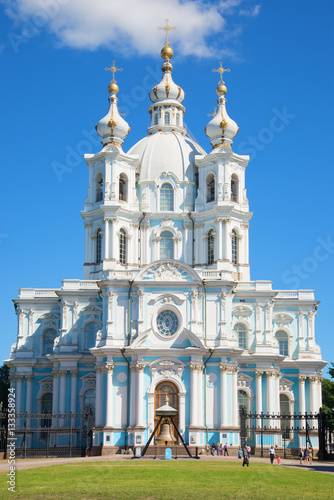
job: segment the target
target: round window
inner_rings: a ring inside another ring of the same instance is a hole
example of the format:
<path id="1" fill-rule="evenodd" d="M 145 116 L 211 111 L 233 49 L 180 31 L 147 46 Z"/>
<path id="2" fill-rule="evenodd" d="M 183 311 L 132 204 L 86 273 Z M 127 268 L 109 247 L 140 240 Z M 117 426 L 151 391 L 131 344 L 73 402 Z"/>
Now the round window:
<path id="1" fill-rule="evenodd" d="M 169 310 L 165 310 L 158 314 L 156 322 L 157 322 L 157 328 L 160 334 L 168 337 L 174 335 L 178 329 L 179 325 L 178 319 L 176 315 L 173 311 Z"/>

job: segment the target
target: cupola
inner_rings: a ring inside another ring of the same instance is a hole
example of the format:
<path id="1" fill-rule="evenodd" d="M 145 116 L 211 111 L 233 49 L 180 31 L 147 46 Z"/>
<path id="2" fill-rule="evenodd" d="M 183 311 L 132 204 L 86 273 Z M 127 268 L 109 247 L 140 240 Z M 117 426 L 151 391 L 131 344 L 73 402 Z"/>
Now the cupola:
<path id="1" fill-rule="evenodd" d="M 151 125 L 149 128 L 149 135 L 158 131 L 169 132 L 175 130 L 185 134 L 183 126 L 183 116 L 185 109 L 182 103 L 185 96 L 183 89 L 173 81 L 172 76 L 173 67 L 170 61 L 173 56 L 173 51 L 168 40 L 168 31 L 177 28 L 169 26 L 169 20 L 166 18 L 166 26 L 157 28 L 166 31 L 166 41 L 161 51 L 161 55 L 163 59 L 162 70 L 163 75 L 161 80 L 149 93 L 149 97 L 153 104 L 149 107 L 149 112 L 151 116 Z"/>
<path id="2" fill-rule="evenodd" d="M 105 117 L 102 118 L 95 127 L 98 134 L 102 139 L 103 146 L 109 145 L 113 145 L 121 148 L 124 141 L 123 140 L 128 134 L 130 130 L 128 123 L 123 119 L 119 113 L 117 105 L 118 98 L 116 97 L 119 89 L 115 79 L 115 71 L 122 71 L 122 68 L 116 68 L 114 60 L 111 67 L 104 70 L 112 71 L 113 77 L 108 87 L 109 95 L 110 93 L 109 102 L 109 110 Z"/>
<path id="3" fill-rule="evenodd" d="M 220 73 L 220 80 L 216 90 L 218 97 L 217 103 L 218 107 L 217 111 L 215 115 L 205 128 L 206 135 L 210 138 L 213 149 L 221 147 L 226 147 L 230 148 L 233 142 L 232 140 L 237 134 L 239 129 L 235 121 L 232 120 L 227 113 L 226 108 L 226 97 L 227 89 L 223 80 L 223 73 L 231 70 L 223 68 L 221 61 L 220 63 L 220 68 L 212 70 Z"/>

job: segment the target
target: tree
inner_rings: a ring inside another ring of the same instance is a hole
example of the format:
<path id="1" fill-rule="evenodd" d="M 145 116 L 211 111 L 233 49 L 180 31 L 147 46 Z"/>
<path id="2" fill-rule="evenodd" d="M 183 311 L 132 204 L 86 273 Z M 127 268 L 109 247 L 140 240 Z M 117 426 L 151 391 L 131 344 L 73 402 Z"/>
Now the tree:
<path id="1" fill-rule="evenodd" d="M 9 379 L 9 369 L 7 365 L 3 364 L 0 368 L 0 404 L 3 403 L 3 408 L 7 408 L 8 404 L 8 399 Z"/>
<path id="2" fill-rule="evenodd" d="M 322 408 L 328 415 L 327 424 L 329 427 L 334 428 L 334 411 L 333 413 L 334 407 L 334 381 L 324 378 L 322 382 L 322 402 L 323 400 Z M 334 363 L 331 363 L 332 366 L 329 369 L 329 373 L 332 379 L 334 379 Z"/>

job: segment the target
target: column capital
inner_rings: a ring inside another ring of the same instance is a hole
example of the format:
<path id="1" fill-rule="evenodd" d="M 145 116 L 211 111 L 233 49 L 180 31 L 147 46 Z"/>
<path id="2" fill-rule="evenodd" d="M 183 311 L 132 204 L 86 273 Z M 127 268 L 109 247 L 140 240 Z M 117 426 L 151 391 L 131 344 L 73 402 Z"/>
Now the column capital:
<path id="1" fill-rule="evenodd" d="M 310 382 L 314 383 L 317 382 L 318 378 L 317 376 L 310 376 L 309 378 Z"/>
<path id="2" fill-rule="evenodd" d="M 141 362 L 137 362 L 135 365 L 135 368 L 138 373 L 143 373 L 145 368 L 146 364 Z"/>
<path id="3" fill-rule="evenodd" d="M 28 374 L 26 375 L 25 376 L 27 381 L 31 382 L 33 379 L 33 375 L 32 374 Z"/>
<path id="4" fill-rule="evenodd" d="M 272 371 L 265 371 L 265 373 L 267 377 L 267 378 L 271 378 L 274 377 L 274 372 Z"/>
<path id="5" fill-rule="evenodd" d="M 261 378 L 264 372 L 262 371 L 264 370 L 260 370 L 256 369 L 255 372 L 255 377 L 257 378 Z"/>
<path id="6" fill-rule="evenodd" d="M 21 380 L 21 382 L 24 376 L 23 374 L 15 374 L 16 381 L 17 380 Z"/>
<path id="7" fill-rule="evenodd" d="M 78 373 L 78 369 L 76 367 L 75 369 L 71 369 L 70 372 L 70 373 L 72 377 L 77 376 Z"/>
<path id="8" fill-rule="evenodd" d="M 274 374 L 274 377 L 277 379 L 279 379 L 281 375 L 282 374 L 278 371 L 277 370 Z"/>
<path id="9" fill-rule="evenodd" d="M 299 382 L 301 383 L 305 383 L 307 377 L 303 375 L 298 375 Z"/>
<path id="10" fill-rule="evenodd" d="M 222 373 L 227 373 L 231 372 L 231 367 L 228 365 L 224 364 L 220 364 L 219 366 L 221 374 Z"/>
<path id="11" fill-rule="evenodd" d="M 59 371 L 60 377 L 66 377 L 66 375 L 68 371 L 67 369 L 62 369 L 62 367 Z"/>
<path id="12" fill-rule="evenodd" d="M 113 373 L 114 367 L 114 363 L 112 362 L 107 362 L 105 366 L 105 372 L 108 373 Z"/>
<path id="13" fill-rule="evenodd" d="M 203 363 L 199 362 L 190 362 L 190 368 L 191 372 L 201 372 L 203 369 Z"/>
<path id="14" fill-rule="evenodd" d="M 94 366 L 96 373 L 97 375 L 98 373 L 101 374 L 103 370 L 103 365 L 101 364 L 95 364 L 95 368 Z"/>

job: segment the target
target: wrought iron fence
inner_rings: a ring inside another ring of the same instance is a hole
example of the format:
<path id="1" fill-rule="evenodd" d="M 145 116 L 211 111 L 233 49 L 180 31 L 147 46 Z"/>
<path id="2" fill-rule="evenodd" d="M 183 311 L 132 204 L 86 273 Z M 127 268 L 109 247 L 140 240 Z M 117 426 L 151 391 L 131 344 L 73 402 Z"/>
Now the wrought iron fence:
<path id="1" fill-rule="evenodd" d="M 254 454 L 261 457 L 266 456 L 271 445 L 275 446 L 276 452 L 285 458 L 298 457 L 300 449 L 311 448 L 316 450 L 320 459 L 328 459 L 330 447 L 328 445 L 328 431 L 327 418 L 321 410 L 321 408 L 319 413 L 291 414 L 284 414 L 278 415 L 265 413 L 246 413 L 244 409 L 240 409 L 240 435 L 241 445 L 246 443 L 250 445 Z"/>
<path id="2" fill-rule="evenodd" d="M 33 413 L 35 414 L 21 413 L 15 415 L 15 428 L 14 432 L 15 444 L 15 456 L 18 458 L 67 456 L 65 457 L 85 456 L 87 450 L 91 448 L 92 442 L 93 412 L 91 408 L 87 414 L 80 414 L 66 413 L 62 414 L 44 413 Z M 0 450 L 6 453 L 8 432 L 8 415 L 5 410 L 0 413 Z"/>

